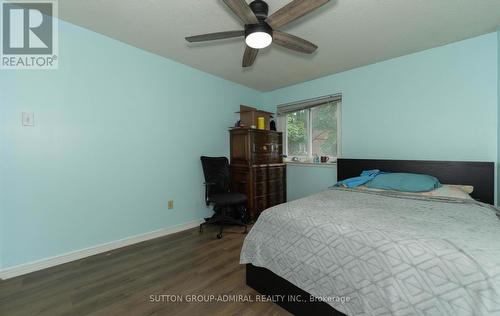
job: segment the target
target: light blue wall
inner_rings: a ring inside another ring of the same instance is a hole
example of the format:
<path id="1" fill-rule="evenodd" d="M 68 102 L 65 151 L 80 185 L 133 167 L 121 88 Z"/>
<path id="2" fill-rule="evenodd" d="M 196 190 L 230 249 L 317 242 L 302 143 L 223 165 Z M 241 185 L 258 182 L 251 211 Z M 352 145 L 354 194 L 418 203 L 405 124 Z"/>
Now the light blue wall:
<path id="1" fill-rule="evenodd" d="M 287 200 L 290 201 L 311 195 L 331 186 L 335 184 L 335 180 L 337 176 L 337 171 L 335 165 L 326 167 L 327 166 L 317 166 L 295 165 L 287 165 Z"/>
<path id="2" fill-rule="evenodd" d="M 497 61 L 498 73 L 497 77 L 498 107 L 498 124 L 500 124 L 500 25 L 497 31 L 497 56 L 498 60 Z M 500 162 L 500 126 L 498 125 L 497 124 L 498 137 L 497 139 L 498 143 L 497 148 L 498 152 L 497 157 L 497 162 Z M 500 197 L 500 184 L 499 186 L 500 178 L 500 166 L 499 168 L 497 164 L 497 197 Z M 499 202 L 497 199 L 497 204 L 499 204 Z"/>
<path id="3" fill-rule="evenodd" d="M 264 101 L 269 108 L 279 104 L 341 92 L 343 96 L 342 121 L 342 153 L 345 158 L 375 158 L 497 161 L 497 50 L 498 40 L 496 32 L 486 35 L 344 72 L 270 92 L 264 95 Z M 304 172 L 300 188 L 308 187 L 308 183 L 332 183 L 331 173 L 319 174 L 311 169 L 309 178 Z M 291 192 L 299 191 L 293 182 L 288 182 Z M 293 168 L 304 168 L 290 166 L 289 173 L 294 174 Z"/>
<path id="4" fill-rule="evenodd" d="M 6 134 L 4 120 L 3 121 L 5 107 L 2 100 L 0 96 L 0 269 L 2 269 L 4 262 L 4 245 L 5 243 L 4 239 L 5 231 L 6 227 L 4 219 L 4 213 L 5 211 L 3 194 L 1 193 L 5 191 L 4 184 L 4 176 L 3 167 L 2 167 L 5 163 L 4 156 L 5 158 L 5 148 Z M 2 94 L 2 87 L 0 87 L 0 95 Z"/>
<path id="5" fill-rule="evenodd" d="M 241 103 L 260 104 L 261 93 L 132 47 L 90 31 L 60 22 L 60 56 L 59 71 L 0 71 L 0 124 L 2 135 L 0 139 L 0 200 L 4 223 L 1 230 L 3 268 L 44 258 L 202 218 L 208 214 L 203 201 L 202 171 L 199 160 L 199 155 L 219 155 L 228 153 L 228 128 L 238 119 L 234 113 Z M 22 111 L 34 111 L 36 127 L 21 127 Z M 175 210 L 167 210 L 168 199 L 175 200 Z"/>

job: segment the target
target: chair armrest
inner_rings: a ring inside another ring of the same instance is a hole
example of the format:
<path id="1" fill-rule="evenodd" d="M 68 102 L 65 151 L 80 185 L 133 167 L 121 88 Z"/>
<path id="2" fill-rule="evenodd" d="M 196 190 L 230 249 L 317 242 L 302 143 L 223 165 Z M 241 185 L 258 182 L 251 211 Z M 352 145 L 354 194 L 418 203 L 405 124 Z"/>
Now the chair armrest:
<path id="1" fill-rule="evenodd" d="M 208 196 L 208 187 L 212 185 L 213 185 L 217 184 L 213 182 L 204 182 L 205 188 L 205 198 L 206 206 L 209 206 L 210 204 Z"/>

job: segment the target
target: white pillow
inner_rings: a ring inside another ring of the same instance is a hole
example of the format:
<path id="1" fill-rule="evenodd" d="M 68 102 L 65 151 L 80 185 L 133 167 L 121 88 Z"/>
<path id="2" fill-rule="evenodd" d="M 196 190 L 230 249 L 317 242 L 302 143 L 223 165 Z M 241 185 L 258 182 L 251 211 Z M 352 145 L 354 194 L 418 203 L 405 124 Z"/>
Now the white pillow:
<path id="1" fill-rule="evenodd" d="M 445 184 L 438 188 L 428 192 L 404 192 L 404 194 L 415 195 L 420 196 L 439 197 L 443 197 L 465 199 L 473 199 L 469 194 L 473 192 L 474 187 L 466 185 L 447 185 Z M 369 188 L 363 185 L 356 188 L 362 191 L 372 191 L 377 192 L 390 191 L 388 190 Z"/>
<path id="2" fill-rule="evenodd" d="M 473 199 L 469 194 L 473 192 L 473 186 L 457 185 L 442 185 L 441 187 L 433 190 L 429 192 L 424 192 L 423 194 L 424 196 L 441 197 L 455 198 L 466 199 Z"/>

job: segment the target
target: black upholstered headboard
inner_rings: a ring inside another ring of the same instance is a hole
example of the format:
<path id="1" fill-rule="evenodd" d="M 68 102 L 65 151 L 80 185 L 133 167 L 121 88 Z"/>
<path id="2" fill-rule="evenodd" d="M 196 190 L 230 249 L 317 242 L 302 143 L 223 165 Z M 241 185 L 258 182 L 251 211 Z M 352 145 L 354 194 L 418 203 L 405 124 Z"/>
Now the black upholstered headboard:
<path id="1" fill-rule="evenodd" d="M 474 192 L 470 195 L 476 200 L 490 204 L 494 204 L 494 162 L 468 162 L 444 161 L 395 160 L 355 159 L 338 159 L 337 166 L 337 175 L 338 181 L 353 177 L 359 176 L 363 170 L 378 169 L 382 171 L 428 174 L 436 177 L 444 184 L 457 184 L 470 185 L 474 187 Z"/>

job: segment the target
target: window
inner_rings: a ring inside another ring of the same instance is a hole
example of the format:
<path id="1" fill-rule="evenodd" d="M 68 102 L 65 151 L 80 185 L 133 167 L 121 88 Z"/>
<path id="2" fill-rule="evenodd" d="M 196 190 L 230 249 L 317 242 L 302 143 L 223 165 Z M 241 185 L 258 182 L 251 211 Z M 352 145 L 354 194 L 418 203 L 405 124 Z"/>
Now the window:
<path id="1" fill-rule="evenodd" d="M 309 145 L 308 141 L 309 137 L 309 110 L 301 110 L 295 112 L 287 113 L 286 131 L 287 137 L 287 154 L 294 156 L 308 156 L 309 149 Z"/>
<path id="2" fill-rule="evenodd" d="M 337 111 L 338 103 L 328 103 L 326 104 L 311 108 L 310 113 L 312 129 L 311 137 L 312 147 L 312 155 L 316 154 L 320 156 L 327 156 L 336 158 L 338 156 L 337 120 L 338 122 Z"/>
<path id="3" fill-rule="evenodd" d="M 331 96 L 284 105 L 278 107 L 278 111 L 280 127 L 285 136 L 285 152 L 289 160 L 298 160 L 306 162 L 312 161 L 314 156 L 328 156 L 333 162 L 340 154 L 340 115 L 341 99 L 340 95 Z"/>

